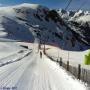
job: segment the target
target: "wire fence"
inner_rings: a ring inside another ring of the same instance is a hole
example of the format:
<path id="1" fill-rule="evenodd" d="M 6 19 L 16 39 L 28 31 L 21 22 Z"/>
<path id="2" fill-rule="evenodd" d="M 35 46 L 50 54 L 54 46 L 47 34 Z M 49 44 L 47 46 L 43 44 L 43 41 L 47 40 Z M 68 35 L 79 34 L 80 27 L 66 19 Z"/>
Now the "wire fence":
<path id="1" fill-rule="evenodd" d="M 67 71 L 71 73 L 73 75 L 78 79 L 88 84 L 89 86 L 90 84 L 90 70 L 82 68 L 82 67 L 79 63 L 78 66 L 74 66 L 70 65 L 69 61 L 66 62 L 65 63 L 61 57 L 60 58 L 59 62 L 58 59 L 56 60 L 52 57 L 46 54 L 47 57 L 51 59 L 51 60 L 56 62 Z"/>

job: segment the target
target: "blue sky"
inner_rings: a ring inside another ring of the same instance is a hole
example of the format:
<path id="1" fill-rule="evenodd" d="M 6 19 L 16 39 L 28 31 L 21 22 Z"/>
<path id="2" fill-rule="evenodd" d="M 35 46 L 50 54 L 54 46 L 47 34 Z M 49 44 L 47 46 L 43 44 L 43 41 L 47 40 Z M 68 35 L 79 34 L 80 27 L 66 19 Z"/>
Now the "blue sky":
<path id="1" fill-rule="evenodd" d="M 10 5 L 24 3 L 36 3 L 52 8 L 65 8 L 68 3 L 68 0 L 0 0 L 0 4 L 1 6 Z M 80 8 L 80 6 L 83 10 L 84 9 L 88 10 L 86 9 L 90 10 L 90 0 L 72 0 L 71 5 L 70 3 L 69 9 L 76 9 Z M 82 6 L 83 7 L 81 7 L 81 6 Z"/>

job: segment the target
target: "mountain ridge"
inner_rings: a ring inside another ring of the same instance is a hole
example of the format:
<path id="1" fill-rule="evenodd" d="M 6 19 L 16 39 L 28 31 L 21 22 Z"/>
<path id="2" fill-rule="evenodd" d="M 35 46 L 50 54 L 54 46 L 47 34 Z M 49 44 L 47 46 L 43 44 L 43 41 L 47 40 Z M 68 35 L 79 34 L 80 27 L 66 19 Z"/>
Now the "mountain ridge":
<path id="1" fill-rule="evenodd" d="M 25 41 L 34 42 L 35 38 L 39 39 L 39 43 L 44 43 L 49 44 L 60 47 L 61 48 L 67 50 L 72 50 L 76 51 L 88 49 L 90 47 L 88 43 L 87 43 L 83 41 L 87 39 L 82 40 L 82 37 L 76 38 L 78 34 L 80 36 L 79 32 L 76 36 L 76 25 L 74 28 L 75 30 L 71 30 L 74 29 L 70 27 L 73 25 L 69 24 L 72 22 L 68 20 L 68 21 L 61 17 L 56 10 L 52 10 L 44 6 L 36 4 L 30 4 L 24 3 L 24 4 L 1 8 L 0 11 L 4 11 L 2 12 L 0 12 L 0 33 L 2 33 L 2 35 L 0 35 L 0 38 L 6 38 L 10 39 L 17 40 Z M 4 33 L 6 34 L 3 34 Z"/>

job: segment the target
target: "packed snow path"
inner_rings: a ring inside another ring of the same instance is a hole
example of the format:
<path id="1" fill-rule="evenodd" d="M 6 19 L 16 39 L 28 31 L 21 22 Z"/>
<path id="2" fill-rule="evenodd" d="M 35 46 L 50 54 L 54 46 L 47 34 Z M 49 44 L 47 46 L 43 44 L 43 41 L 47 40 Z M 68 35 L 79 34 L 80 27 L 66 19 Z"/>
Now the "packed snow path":
<path id="1" fill-rule="evenodd" d="M 47 58 L 47 57 L 43 55 L 43 56 L 41 59 L 39 53 L 33 53 L 33 52 L 28 56 L 26 57 L 21 60 L 4 66 L 0 67 L 0 90 L 86 90 L 86 87 L 78 81 L 76 80 L 75 80 L 70 76 L 61 68 L 53 62 Z M 3 88 L 10 88 L 10 89 L 1 89 Z M 11 89 L 12 87 L 17 87 L 13 89 Z"/>

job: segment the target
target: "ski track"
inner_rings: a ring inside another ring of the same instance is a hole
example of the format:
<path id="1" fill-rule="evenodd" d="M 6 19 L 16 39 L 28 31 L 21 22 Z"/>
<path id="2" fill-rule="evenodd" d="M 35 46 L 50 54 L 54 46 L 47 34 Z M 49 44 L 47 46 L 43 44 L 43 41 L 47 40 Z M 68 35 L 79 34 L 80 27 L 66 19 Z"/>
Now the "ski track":
<path id="1" fill-rule="evenodd" d="M 17 62 L 12 63 L 8 65 L 6 65 L 2 67 L 0 67 L 0 90 L 4 90 L 1 88 L 6 87 L 17 87 L 17 90 L 86 90 L 86 87 L 78 81 L 71 78 L 71 76 L 70 76 L 61 68 L 56 64 L 48 59 L 47 57 L 43 55 L 42 60 L 40 57 L 39 53 L 35 53 L 33 51 L 30 55 Z"/>

